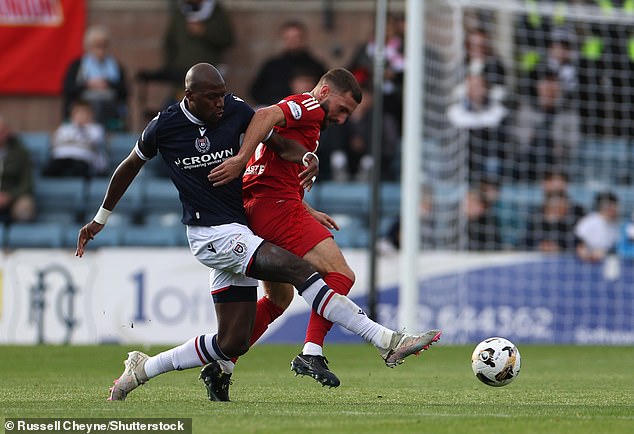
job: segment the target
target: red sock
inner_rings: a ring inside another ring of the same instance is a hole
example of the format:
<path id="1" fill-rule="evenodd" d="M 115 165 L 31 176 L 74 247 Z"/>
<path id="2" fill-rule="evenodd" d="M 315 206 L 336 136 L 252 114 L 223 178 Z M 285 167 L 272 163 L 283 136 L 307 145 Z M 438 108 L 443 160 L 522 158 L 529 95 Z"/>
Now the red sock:
<path id="1" fill-rule="evenodd" d="M 257 302 L 255 322 L 250 342 L 251 347 L 264 333 L 268 328 L 269 325 L 285 311 L 273 303 L 266 297 L 262 297 Z M 235 364 L 237 358 L 231 359 Z"/>
<path id="2" fill-rule="evenodd" d="M 266 297 L 261 297 L 257 303 L 256 314 L 253 332 L 250 342 L 251 346 L 261 337 L 268 328 L 269 325 L 285 311 L 273 303 Z"/>
<path id="3" fill-rule="evenodd" d="M 331 328 L 333 323 L 327 320 L 313 311 L 312 310 L 307 329 L 305 343 L 310 342 L 323 347 L 324 340 L 326 335 Z M 332 272 L 325 275 L 323 279 L 330 288 L 337 293 L 343 295 L 347 295 L 349 292 L 354 282 L 346 276 L 337 272 Z"/>

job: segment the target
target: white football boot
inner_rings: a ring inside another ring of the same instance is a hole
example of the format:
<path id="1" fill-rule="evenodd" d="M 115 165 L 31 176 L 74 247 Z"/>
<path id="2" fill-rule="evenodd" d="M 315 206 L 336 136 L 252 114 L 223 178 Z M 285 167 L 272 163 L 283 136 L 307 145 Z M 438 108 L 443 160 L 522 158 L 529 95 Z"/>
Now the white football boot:
<path id="1" fill-rule="evenodd" d="M 441 330 L 430 330 L 420 335 L 412 335 L 402 332 L 395 332 L 391 340 L 390 345 L 387 349 L 381 350 L 381 356 L 384 360 L 386 365 L 391 368 L 403 363 L 405 358 L 413 354 L 417 355 L 422 351 L 427 350 L 432 344 L 440 339 L 441 334 Z"/>
<path id="2" fill-rule="evenodd" d="M 139 351 L 133 351 L 128 354 L 128 358 L 124 362 L 125 369 L 121 376 L 118 379 L 114 380 L 114 384 L 110 389 L 110 395 L 107 401 L 112 401 L 125 400 L 129 392 L 148 381 L 148 378 L 144 370 L 144 366 L 149 356 Z"/>

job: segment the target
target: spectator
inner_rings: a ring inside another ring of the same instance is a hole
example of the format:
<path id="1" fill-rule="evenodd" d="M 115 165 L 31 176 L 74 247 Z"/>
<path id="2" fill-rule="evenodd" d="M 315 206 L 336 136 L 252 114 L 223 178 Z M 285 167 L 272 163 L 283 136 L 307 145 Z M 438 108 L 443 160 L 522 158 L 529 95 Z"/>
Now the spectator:
<path id="1" fill-rule="evenodd" d="M 470 75 L 483 76 L 485 82 L 489 84 L 488 95 L 488 99 L 496 101 L 501 101 L 506 97 L 505 80 L 505 69 L 503 64 L 499 58 L 493 54 L 490 44 L 489 38 L 485 30 L 477 27 L 476 29 L 469 31 L 466 37 L 466 57 L 465 61 L 466 71 L 466 75 Z"/>
<path id="2" fill-rule="evenodd" d="M 292 94 L 300 94 L 312 91 L 315 85 L 319 80 L 320 76 L 314 75 L 315 70 L 308 69 L 298 68 L 293 70 L 290 78 L 289 85 Z"/>
<path id="3" fill-rule="evenodd" d="M 543 177 L 544 173 L 556 167 L 566 167 L 572 150 L 577 147 L 580 140 L 580 120 L 579 115 L 574 108 L 567 106 L 565 102 L 563 84 L 555 71 L 546 71 L 537 80 L 535 105 L 529 104 L 523 104 L 518 111 L 514 136 L 518 146 L 516 159 L 525 163 L 516 166 L 515 178 L 534 181 Z"/>
<path id="4" fill-rule="evenodd" d="M 5 120 L 0 115 L 0 222 L 4 223 L 17 222 L 28 222 L 33 220 L 35 216 L 35 205 L 33 197 L 33 183 L 31 158 L 28 151 L 15 134 L 11 132 Z"/>
<path id="5" fill-rule="evenodd" d="M 307 27 L 300 21 L 288 21 L 282 25 L 280 33 L 284 50 L 278 55 L 267 60 L 260 69 L 251 87 L 251 94 L 256 104 L 261 106 L 274 104 L 288 95 L 292 94 L 291 83 L 292 78 L 300 71 L 306 76 L 321 77 L 326 71 L 324 65 L 311 54 L 308 44 Z M 316 84 L 317 79 L 311 88 Z"/>
<path id="6" fill-rule="evenodd" d="M 482 179 L 478 185 L 478 189 L 482 192 L 484 199 L 488 204 L 490 206 L 499 206 L 500 188 L 500 178 L 495 176 L 490 176 Z"/>
<path id="7" fill-rule="evenodd" d="M 545 173 L 541 184 L 544 198 L 550 194 L 559 193 L 568 196 L 569 179 L 565 172 L 560 170 L 547 170 Z M 577 203 L 571 202 L 570 205 L 572 214 L 574 217 L 575 223 L 586 214 L 583 207 Z"/>
<path id="8" fill-rule="evenodd" d="M 575 246 L 575 239 L 574 230 L 576 219 L 570 202 L 566 194 L 561 191 L 554 191 L 546 194 L 540 212 L 532 213 L 527 227 L 526 242 L 526 248 L 533 250 L 538 250 L 545 253 L 553 253 L 558 252 L 573 251 Z"/>
<path id="9" fill-rule="evenodd" d="M 503 121 L 507 114 L 507 110 L 499 101 L 489 97 L 488 85 L 483 75 L 469 74 L 466 79 L 466 93 L 463 99 L 451 105 L 447 113 L 450 123 L 455 127 L 467 130 L 467 137 L 469 176 L 473 182 L 478 182 L 487 177 L 498 177 L 503 174 L 504 150 L 504 130 Z"/>
<path id="10" fill-rule="evenodd" d="M 487 201 L 484 193 L 478 189 L 468 191 L 463 203 L 463 208 L 466 219 L 467 249 L 473 251 L 484 251 L 497 250 L 502 247 L 501 235 L 499 230 L 500 224 L 491 204 Z"/>
<path id="11" fill-rule="evenodd" d="M 228 12 L 221 2 L 217 0 L 170 0 L 169 19 L 168 27 L 163 39 L 163 64 L 160 68 L 153 70 L 140 70 L 136 78 L 139 83 L 139 99 L 143 116 L 149 121 L 162 109 L 148 106 L 147 96 L 148 92 L 148 83 L 155 82 L 164 84 L 167 88 L 167 95 L 162 105 L 166 107 L 182 99 L 184 95 L 182 89 L 182 79 L 186 72 L 192 65 L 202 62 L 208 62 L 216 65 L 222 70 L 227 68 L 222 62 L 225 52 L 235 43 L 234 29 Z"/>
<path id="12" fill-rule="evenodd" d="M 103 127 L 94 121 L 91 105 L 83 101 L 79 100 L 73 104 L 70 121 L 62 124 L 54 133 L 51 146 L 51 159 L 43 170 L 44 176 L 59 177 L 75 176 L 88 178 L 94 175 L 103 174 L 106 168 L 106 160 L 104 150 L 105 135 Z"/>
<path id="13" fill-rule="evenodd" d="M 93 26 L 87 30 L 84 40 L 84 53 L 80 58 L 73 61 L 67 70 L 63 84 L 64 102 L 64 119 L 69 117 L 72 103 L 79 99 L 89 102 L 92 107 L 96 120 L 108 129 L 117 130 L 125 129 L 127 110 L 126 100 L 128 95 L 125 73 L 122 66 L 109 52 L 109 32 L 104 26 Z"/>
<path id="14" fill-rule="evenodd" d="M 348 122 L 340 127 L 341 133 L 337 130 L 333 130 L 332 134 L 327 134 L 322 139 L 322 144 L 325 138 L 326 147 L 330 147 L 330 142 L 335 134 L 341 142 L 332 147 L 337 149 L 332 153 L 331 162 L 334 180 L 341 182 L 352 180 L 366 183 L 370 177 L 371 170 L 373 166 L 372 153 L 372 115 L 374 100 L 372 90 L 365 88 L 363 92 L 363 99 L 357 108 L 350 116 Z M 399 133 L 396 119 L 390 113 L 384 113 L 382 117 L 381 162 L 381 179 L 385 181 L 396 181 L 396 174 L 392 167 L 397 154 L 399 141 Z"/>
<path id="15" fill-rule="evenodd" d="M 579 80 L 576 62 L 577 52 L 572 50 L 574 37 L 573 30 L 564 27 L 554 29 L 551 35 L 551 39 L 547 48 L 547 56 L 545 62 L 541 67 L 543 72 L 544 69 L 555 73 L 561 85 L 564 102 L 569 106 L 577 100 L 579 88 Z"/>
<path id="16" fill-rule="evenodd" d="M 619 205 L 617 196 L 611 192 L 604 192 L 598 194 L 595 199 L 595 210 L 582 218 L 575 227 L 574 232 L 578 239 L 577 254 L 580 259 L 588 261 L 599 261 L 605 258 L 607 254 L 614 250 L 619 236 L 618 220 L 619 212 Z"/>
<path id="17" fill-rule="evenodd" d="M 405 65 L 404 50 L 405 24 L 404 15 L 390 15 L 386 24 L 386 34 L 384 52 L 384 58 L 383 111 L 396 119 L 400 134 L 400 126 L 402 121 L 403 81 Z M 370 38 L 358 48 L 348 69 L 353 73 L 361 85 L 368 87 L 372 85 L 372 75 L 376 45 L 373 32 Z"/>
<path id="18" fill-rule="evenodd" d="M 222 64 L 224 52 L 234 44 L 234 32 L 231 20 L 228 13 L 220 1 L 214 0 L 180 0 L 172 2 L 173 6 L 170 16 L 170 20 L 164 42 L 165 62 L 164 72 L 170 77 L 171 81 L 182 87 L 182 78 L 190 67 L 195 64 L 204 61 L 215 65 Z"/>

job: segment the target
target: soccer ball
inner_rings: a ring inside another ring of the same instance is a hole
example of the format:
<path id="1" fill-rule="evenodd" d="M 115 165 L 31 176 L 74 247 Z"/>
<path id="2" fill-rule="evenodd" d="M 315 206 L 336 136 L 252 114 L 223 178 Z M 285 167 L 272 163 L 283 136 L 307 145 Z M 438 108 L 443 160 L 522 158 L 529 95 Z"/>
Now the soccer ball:
<path id="1" fill-rule="evenodd" d="M 519 351 L 514 344 L 505 338 L 497 337 L 493 337 L 480 342 L 476 347 L 472 355 L 472 369 L 477 378 L 485 384 L 495 387 L 500 387 L 508 384 L 514 380 L 520 373 L 521 358 Z"/>

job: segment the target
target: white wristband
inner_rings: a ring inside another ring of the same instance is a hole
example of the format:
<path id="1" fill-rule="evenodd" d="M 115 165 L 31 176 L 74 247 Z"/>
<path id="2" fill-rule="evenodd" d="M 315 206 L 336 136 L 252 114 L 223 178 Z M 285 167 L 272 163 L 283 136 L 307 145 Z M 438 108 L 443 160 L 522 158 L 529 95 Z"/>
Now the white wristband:
<path id="1" fill-rule="evenodd" d="M 307 157 L 310 155 L 314 157 L 317 161 L 319 164 L 319 159 L 315 153 L 313 152 L 307 152 L 303 155 L 302 160 L 303 165 L 307 167 L 309 164 L 308 160 L 307 162 Z"/>
<path id="2" fill-rule="evenodd" d="M 106 209 L 102 206 L 98 211 L 93 219 L 96 223 L 103 225 L 105 225 L 109 217 L 112 213 L 112 211 Z"/>

